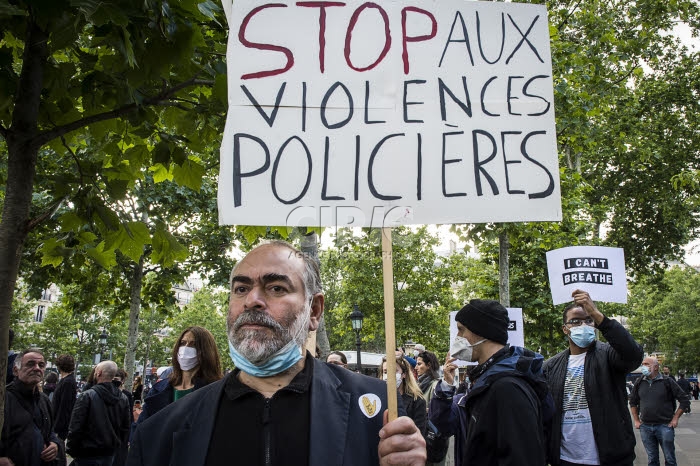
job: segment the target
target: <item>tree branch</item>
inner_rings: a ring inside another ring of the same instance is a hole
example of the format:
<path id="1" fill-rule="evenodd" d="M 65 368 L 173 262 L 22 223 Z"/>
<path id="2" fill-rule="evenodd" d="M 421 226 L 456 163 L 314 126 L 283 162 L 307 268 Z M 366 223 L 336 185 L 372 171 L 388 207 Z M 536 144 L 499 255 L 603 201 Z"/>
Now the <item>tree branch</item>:
<path id="1" fill-rule="evenodd" d="M 66 195 L 53 203 L 45 212 L 34 218 L 30 220 L 27 224 L 26 231 L 28 232 L 32 230 L 42 223 L 48 218 L 52 216 L 60 207 L 63 202 L 69 197 Z"/>
<path id="2" fill-rule="evenodd" d="M 61 135 L 60 138 L 61 140 L 63 145 L 70 154 L 74 161 L 77 167 L 79 173 L 80 179 L 80 184 L 82 185 L 84 177 L 84 174 L 81 167 L 80 162 L 74 151 L 70 148 L 65 139 L 63 135 Z"/>
<path id="3" fill-rule="evenodd" d="M 581 2 L 581 0 L 577 0 L 575 4 L 569 11 L 565 18 L 556 26 L 557 30 L 560 30 L 568 24 L 569 20 L 574 13 L 575 13 L 579 6 Z"/>
<path id="4" fill-rule="evenodd" d="M 144 275 L 151 272 L 156 272 L 162 270 L 162 267 L 155 265 L 147 267 L 144 266 Z"/>
<path id="5" fill-rule="evenodd" d="M 8 133 L 8 131 L 4 126 L 0 125 L 0 136 L 1 136 L 5 139 L 7 139 Z"/>
<path id="6" fill-rule="evenodd" d="M 630 70 L 622 75 L 617 79 L 608 83 L 611 87 L 615 86 L 619 84 L 623 81 L 626 81 L 638 67 L 637 66 L 633 66 Z"/>
<path id="7" fill-rule="evenodd" d="M 161 104 L 162 106 L 173 107 L 177 108 L 186 112 L 192 111 L 192 109 L 188 108 L 183 105 L 176 102 L 165 102 Z"/>
<path id="8" fill-rule="evenodd" d="M 95 114 L 49 130 L 42 132 L 33 140 L 39 147 L 51 140 L 91 124 L 120 117 L 138 109 L 139 107 L 154 106 L 159 105 L 162 101 L 170 99 L 176 93 L 188 87 L 196 85 L 214 85 L 214 80 L 204 80 L 193 78 L 177 85 L 164 90 L 156 96 L 144 99 L 140 104 L 134 103 L 123 106 L 111 111 Z"/>

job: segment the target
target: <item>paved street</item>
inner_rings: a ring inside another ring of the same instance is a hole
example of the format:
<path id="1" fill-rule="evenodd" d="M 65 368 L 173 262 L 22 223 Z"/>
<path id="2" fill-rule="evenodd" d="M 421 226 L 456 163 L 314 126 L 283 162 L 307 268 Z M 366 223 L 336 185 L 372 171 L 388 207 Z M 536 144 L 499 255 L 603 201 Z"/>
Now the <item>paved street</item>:
<path id="1" fill-rule="evenodd" d="M 679 421 L 679 426 L 676 430 L 675 439 L 677 462 L 679 466 L 700 466 L 700 434 L 700 405 L 700 401 L 693 400 L 691 403 L 691 415 L 684 414 Z M 644 466 L 648 465 L 646 452 L 640 438 L 638 429 L 634 431 L 637 439 L 636 452 L 637 458 L 634 464 L 636 466 Z M 660 452 L 661 459 L 664 455 Z M 662 459 L 661 464 L 664 464 Z"/>

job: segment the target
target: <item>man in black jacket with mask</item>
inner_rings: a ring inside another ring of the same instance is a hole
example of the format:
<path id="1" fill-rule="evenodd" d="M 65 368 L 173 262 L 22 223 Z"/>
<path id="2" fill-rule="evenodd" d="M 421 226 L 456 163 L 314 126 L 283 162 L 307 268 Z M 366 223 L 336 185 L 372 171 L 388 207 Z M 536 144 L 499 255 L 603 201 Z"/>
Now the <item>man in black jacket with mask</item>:
<path id="1" fill-rule="evenodd" d="M 77 400 L 72 414 L 67 441 L 67 452 L 74 457 L 76 466 L 111 466 L 115 453 L 120 446 L 128 441 L 130 426 L 130 411 L 128 399 L 112 382 L 117 372 L 117 365 L 112 361 L 104 361 L 97 365 L 95 371 L 96 383 L 93 387 L 82 394 Z"/>
<path id="2" fill-rule="evenodd" d="M 587 292 L 576 289 L 572 294 L 574 302 L 564 309 L 562 330 L 567 338 L 570 347 L 544 362 L 544 373 L 554 400 L 556 412 L 552 424 L 552 434 L 549 439 L 548 460 L 552 466 L 587 465 L 616 466 L 632 466 L 635 456 L 634 449 L 636 443 L 628 408 L 625 384 L 627 373 L 639 367 L 643 357 L 643 350 L 624 327 L 601 313 Z M 596 328 L 605 337 L 607 343 L 596 341 Z"/>

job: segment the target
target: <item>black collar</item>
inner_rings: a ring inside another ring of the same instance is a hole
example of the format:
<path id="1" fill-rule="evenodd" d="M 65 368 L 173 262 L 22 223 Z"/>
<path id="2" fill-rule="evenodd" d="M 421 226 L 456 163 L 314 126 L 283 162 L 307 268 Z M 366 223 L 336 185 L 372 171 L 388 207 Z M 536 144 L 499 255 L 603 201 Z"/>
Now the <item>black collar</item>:
<path id="1" fill-rule="evenodd" d="M 280 389 L 301 393 L 309 391 L 313 374 L 314 359 L 307 350 L 304 368 L 298 373 L 286 387 Z M 225 382 L 224 393 L 232 401 L 244 395 L 251 393 L 259 393 L 239 380 L 239 375 L 241 370 L 237 368 L 229 374 Z"/>
<path id="2" fill-rule="evenodd" d="M 506 344 L 504 347 L 495 353 L 488 359 L 484 363 L 479 365 L 470 373 L 469 377 L 471 382 L 473 383 L 491 367 L 497 362 L 510 354 L 511 348 L 509 344 Z"/>

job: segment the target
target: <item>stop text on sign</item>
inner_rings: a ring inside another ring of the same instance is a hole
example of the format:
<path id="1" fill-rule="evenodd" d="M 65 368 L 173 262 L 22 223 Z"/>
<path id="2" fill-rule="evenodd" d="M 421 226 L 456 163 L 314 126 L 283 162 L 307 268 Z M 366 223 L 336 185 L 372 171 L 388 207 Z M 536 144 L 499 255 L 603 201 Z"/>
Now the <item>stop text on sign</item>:
<path id="1" fill-rule="evenodd" d="M 560 196 L 554 122 L 550 55 L 546 9 L 533 5 L 452 1 L 430 4 L 403 2 L 380 4 L 368 2 L 287 2 L 260 4 L 248 0 L 225 4 L 230 30 L 228 52 L 229 113 L 221 152 L 219 207 L 221 223 L 236 224 L 306 226 L 385 226 L 389 218 L 392 223 L 450 223 L 500 221 L 560 220 Z M 376 215 L 378 210 L 394 215 Z"/>

